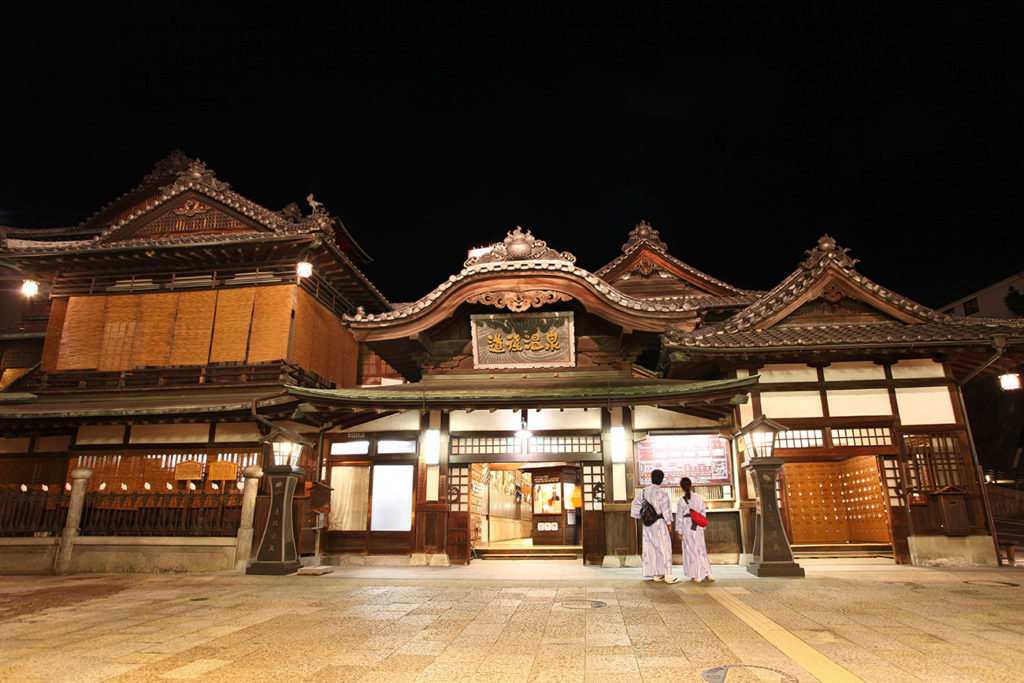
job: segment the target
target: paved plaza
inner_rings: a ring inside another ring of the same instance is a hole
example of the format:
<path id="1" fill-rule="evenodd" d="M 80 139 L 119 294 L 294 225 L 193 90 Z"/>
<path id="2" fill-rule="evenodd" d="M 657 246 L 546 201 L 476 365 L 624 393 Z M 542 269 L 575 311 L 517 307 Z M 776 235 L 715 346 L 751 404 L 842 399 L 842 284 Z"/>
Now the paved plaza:
<path id="1" fill-rule="evenodd" d="M 479 561 L 466 568 L 342 567 L 325 576 L 256 577 L 234 572 L 211 575 L 77 575 L 62 577 L 0 576 L 0 680 L 92 681 L 247 680 L 358 681 L 728 681 L 1024 681 L 1024 586 L 1024 568 L 931 569 L 896 566 L 885 560 L 805 560 L 806 579 L 754 578 L 739 567 L 716 567 L 716 583 L 666 585 L 642 580 L 639 569 L 605 569 L 571 564 Z"/>

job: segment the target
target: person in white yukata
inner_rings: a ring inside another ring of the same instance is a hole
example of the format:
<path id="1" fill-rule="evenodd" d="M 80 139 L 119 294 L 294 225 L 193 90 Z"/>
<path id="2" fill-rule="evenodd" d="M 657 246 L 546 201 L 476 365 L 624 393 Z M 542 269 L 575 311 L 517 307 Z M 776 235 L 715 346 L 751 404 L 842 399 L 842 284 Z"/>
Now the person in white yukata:
<path id="1" fill-rule="evenodd" d="M 642 527 L 642 562 L 644 576 L 660 582 L 676 583 L 681 580 L 672 575 L 672 554 L 670 528 L 672 521 L 672 512 L 670 499 L 668 493 L 660 488 L 664 475 L 663 471 L 656 469 L 651 472 L 652 485 L 644 489 L 639 489 L 631 505 L 631 517 L 639 519 L 643 501 L 647 500 L 661 516 L 653 525 Z"/>
<path id="2" fill-rule="evenodd" d="M 705 534 L 705 528 L 692 523 L 689 513 L 691 509 L 706 516 L 706 505 L 704 500 L 699 494 L 692 492 L 692 481 L 684 476 L 679 483 L 684 494 L 678 499 L 676 513 L 676 524 L 675 528 L 681 539 L 685 575 L 693 582 L 714 581 L 711 571 L 706 549 Z"/>

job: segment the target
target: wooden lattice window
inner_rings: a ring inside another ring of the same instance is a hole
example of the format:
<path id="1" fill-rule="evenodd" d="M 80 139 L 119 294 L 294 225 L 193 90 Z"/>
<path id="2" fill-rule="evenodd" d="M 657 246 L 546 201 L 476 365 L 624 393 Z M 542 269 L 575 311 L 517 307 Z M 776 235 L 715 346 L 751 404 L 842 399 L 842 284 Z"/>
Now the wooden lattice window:
<path id="1" fill-rule="evenodd" d="M 785 449 L 821 447 L 824 445 L 823 436 L 823 430 L 819 429 L 811 429 L 809 430 L 788 430 L 779 432 L 777 439 L 776 448 Z"/>
<path id="2" fill-rule="evenodd" d="M 854 428 L 837 428 L 832 430 L 833 445 L 838 446 L 892 446 L 892 435 L 890 427 L 856 427 Z"/>
<path id="3" fill-rule="evenodd" d="M 522 452 L 521 441 L 513 436 L 506 437 L 451 437 L 451 455 L 479 455 L 502 454 L 518 454 Z"/>
<path id="4" fill-rule="evenodd" d="M 455 512 L 465 512 L 469 510 L 470 498 L 471 470 L 469 466 L 449 468 L 449 478 L 447 499 L 450 511 Z"/>
<path id="5" fill-rule="evenodd" d="M 536 436 L 529 439 L 528 450 L 532 453 L 601 453 L 601 437 L 597 435 L 587 436 L 566 436 Z"/>
<path id="6" fill-rule="evenodd" d="M 606 494 L 604 480 L 604 470 L 603 465 L 583 465 L 583 495 L 584 509 L 589 510 L 603 510 L 603 505 L 606 498 Z"/>
<path id="7" fill-rule="evenodd" d="M 907 464 L 909 484 L 910 489 L 923 492 L 934 491 L 950 486 L 965 489 L 974 489 L 971 485 L 972 478 L 967 475 L 967 464 L 961 450 L 958 435 L 954 433 L 934 433 L 919 435 L 904 435 L 903 440 Z"/>

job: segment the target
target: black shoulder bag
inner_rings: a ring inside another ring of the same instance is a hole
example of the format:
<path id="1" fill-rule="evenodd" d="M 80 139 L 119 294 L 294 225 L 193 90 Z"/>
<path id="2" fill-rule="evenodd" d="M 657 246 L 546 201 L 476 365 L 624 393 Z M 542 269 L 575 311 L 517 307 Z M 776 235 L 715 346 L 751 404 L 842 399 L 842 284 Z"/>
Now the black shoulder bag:
<path id="1" fill-rule="evenodd" d="M 661 516 L 649 501 L 647 501 L 645 495 L 646 489 L 641 493 L 642 503 L 640 514 L 640 518 L 644 526 L 652 526 Z"/>

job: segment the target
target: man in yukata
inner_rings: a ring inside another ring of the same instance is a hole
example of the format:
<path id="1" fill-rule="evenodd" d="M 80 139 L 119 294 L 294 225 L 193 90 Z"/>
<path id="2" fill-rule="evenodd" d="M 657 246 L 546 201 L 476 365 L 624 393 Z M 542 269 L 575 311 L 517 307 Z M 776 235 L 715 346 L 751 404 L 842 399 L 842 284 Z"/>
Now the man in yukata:
<path id="1" fill-rule="evenodd" d="M 664 475 L 663 471 L 656 469 L 651 472 L 651 486 L 638 490 L 631 506 L 631 517 L 639 519 L 642 505 L 644 500 L 650 503 L 661 516 L 653 525 L 642 527 L 642 560 L 644 576 L 659 582 L 676 583 L 681 580 L 672 575 L 672 554 L 670 528 L 673 520 L 671 504 L 668 493 L 660 488 Z"/>

